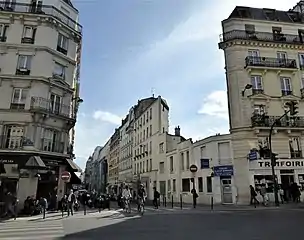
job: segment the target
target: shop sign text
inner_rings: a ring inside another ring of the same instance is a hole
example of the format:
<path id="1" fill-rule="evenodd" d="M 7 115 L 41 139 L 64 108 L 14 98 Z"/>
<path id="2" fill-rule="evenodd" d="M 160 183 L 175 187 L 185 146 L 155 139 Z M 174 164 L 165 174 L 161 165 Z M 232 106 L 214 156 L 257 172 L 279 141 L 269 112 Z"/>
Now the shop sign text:
<path id="1" fill-rule="evenodd" d="M 0 159 L 0 163 L 7 164 L 14 164 L 17 162 L 15 160 L 5 159 Z"/>
<path id="2" fill-rule="evenodd" d="M 304 167 L 304 161 L 300 161 L 294 160 L 296 161 L 291 161 L 285 160 L 287 161 L 281 160 L 279 161 L 277 161 L 275 166 L 278 167 Z M 271 162 L 269 161 L 258 161 L 259 167 L 271 167 Z"/>

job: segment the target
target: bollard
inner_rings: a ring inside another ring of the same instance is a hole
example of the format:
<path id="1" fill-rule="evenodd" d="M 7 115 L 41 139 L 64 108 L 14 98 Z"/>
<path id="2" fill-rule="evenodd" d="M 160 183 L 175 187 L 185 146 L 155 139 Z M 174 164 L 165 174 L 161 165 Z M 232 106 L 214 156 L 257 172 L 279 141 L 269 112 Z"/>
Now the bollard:
<path id="1" fill-rule="evenodd" d="M 43 208 L 43 219 L 45 219 L 46 212 L 46 208 L 44 206 Z"/>
<path id="2" fill-rule="evenodd" d="M 166 199 L 166 195 L 164 198 L 164 205 L 166 208 L 166 202 L 167 204 Z"/>
<path id="3" fill-rule="evenodd" d="M 173 197 L 173 193 L 171 196 L 171 204 L 172 210 L 174 208 Z"/>
<path id="4" fill-rule="evenodd" d="M 211 210 L 213 210 L 214 206 L 214 200 L 212 195 L 211 200 Z"/>
<path id="5" fill-rule="evenodd" d="M 86 204 L 85 202 L 83 208 L 84 206 L 84 215 L 86 215 Z"/>
<path id="6" fill-rule="evenodd" d="M 180 195 L 180 208 L 182 209 L 183 208 L 182 199 L 182 195 Z"/>

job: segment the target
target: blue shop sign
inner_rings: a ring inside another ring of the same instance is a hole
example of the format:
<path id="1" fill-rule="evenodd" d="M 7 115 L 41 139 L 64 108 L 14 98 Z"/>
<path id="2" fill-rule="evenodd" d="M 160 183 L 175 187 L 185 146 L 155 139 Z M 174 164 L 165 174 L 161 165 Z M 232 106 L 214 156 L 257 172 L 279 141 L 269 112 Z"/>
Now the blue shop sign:
<path id="1" fill-rule="evenodd" d="M 258 156 L 257 151 L 250 151 L 248 155 L 248 157 L 249 161 L 253 161 L 258 160 Z"/>
<path id="2" fill-rule="evenodd" d="M 218 177 L 223 176 L 233 176 L 234 174 L 234 172 L 233 165 L 224 165 L 222 166 L 215 166 L 213 169 L 214 172 L 214 176 Z"/>
<path id="3" fill-rule="evenodd" d="M 209 169 L 210 167 L 209 159 L 200 159 L 201 165 L 201 169 Z"/>

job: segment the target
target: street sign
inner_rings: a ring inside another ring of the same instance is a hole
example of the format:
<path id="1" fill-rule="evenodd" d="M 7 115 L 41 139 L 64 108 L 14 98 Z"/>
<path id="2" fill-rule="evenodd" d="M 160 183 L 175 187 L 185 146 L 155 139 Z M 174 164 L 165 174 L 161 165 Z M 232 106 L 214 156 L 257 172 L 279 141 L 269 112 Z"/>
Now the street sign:
<path id="1" fill-rule="evenodd" d="M 248 157 L 249 161 L 253 161 L 258 160 L 258 158 L 257 151 L 250 151 L 248 155 Z"/>
<path id="2" fill-rule="evenodd" d="M 68 182 L 70 180 L 71 176 L 71 174 L 67 171 L 65 171 L 61 173 L 61 179 L 66 182 Z"/>
<path id="3" fill-rule="evenodd" d="M 197 166 L 193 164 L 193 165 L 190 166 L 190 171 L 193 173 L 197 172 L 198 168 Z"/>
<path id="4" fill-rule="evenodd" d="M 234 170 L 232 165 L 222 165 L 220 166 L 214 166 L 213 171 L 214 169 L 214 176 L 218 177 L 223 176 L 233 176 L 234 174 Z"/>

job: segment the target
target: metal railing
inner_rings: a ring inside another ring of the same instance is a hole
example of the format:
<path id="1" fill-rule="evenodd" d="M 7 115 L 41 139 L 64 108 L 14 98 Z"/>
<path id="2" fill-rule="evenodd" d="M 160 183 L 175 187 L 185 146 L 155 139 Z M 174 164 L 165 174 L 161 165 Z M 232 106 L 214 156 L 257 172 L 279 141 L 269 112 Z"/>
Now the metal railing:
<path id="1" fill-rule="evenodd" d="M 33 97 L 31 98 L 31 102 L 30 109 L 33 110 L 40 111 L 57 115 L 67 117 L 72 118 L 70 115 L 70 106 L 59 103 L 54 102 L 48 99 L 40 97 Z"/>
<path id="2" fill-rule="evenodd" d="M 50 139 L 42 138 L 41 140 L 41 144 L 40 149 L 41 151 L 52 152 L 60 153 L 64 153 L 64 142 L 60 141 L 55 141 Z"/>
<path id="3" fill-rule="evenodd" d="M 23 136 L 14 136 L 0 135 L 0 149 L 19 149 L 23 148 L 24 138 Z"/>
<path id="4" fill-rule="evenodd" d="M 279 116 L 270 116 L 263 114 L 264 115 L 253 114 L 252 119 L 251 117 L 252 126 L 255 127 L 271 127 L 273 123 L 277 121 L 278 118 L 279 120 Z M 286 116 L 286 117 L 282 119 L 278 122 L 276 123 L 276 127 L 298 128 L 304 128 L 304 117 L 302 116 L 290 117 Z"/>
<path id="5" fill-rule="evenodd" d="M 297 64 L 295 59 L 284 59 L 265 57 L 260 57 L 248 56 L 245 59 L 245 63 L 247 68 L 248 66 L 261 67 L 280 68 L 284 68 L 297 69 Z"/>
<path id="6" fill-rule="evenodd" d="M 55 18 L 81 34 L 82 32 L 82 26 L 74 20 L 55 7 L 50 5 L 38 5 L 40 4 L 35 5 L 31 4 L 19 3 L 8 4 L 4 1 L 0 1 L 0 11 L 15 12 L 27 13 L 45 15 L 49 15 Z"/>
<path id="7" fill-rule="evenodd" d="M 253 95 L 262 94 L 264 93 L 264 90 L 262 89 L 252 89 L 252 93 Z"/>
<path id="8" fill-rule="evenodd" d="M 243 40 L 251 40 L 269 42 L 287 43 L 296 44 L 302 44 L 304 43 L 304 39 L 302 39 L 299 35 L 283 34 L 277 34 L 269 32 L 250 32 L 243 30 L 234 30 L 227 32 L 220 35 L 220 41 L 221 43 L 226 42 L 232 40 L 238 40 L 236 39 Z"/>

